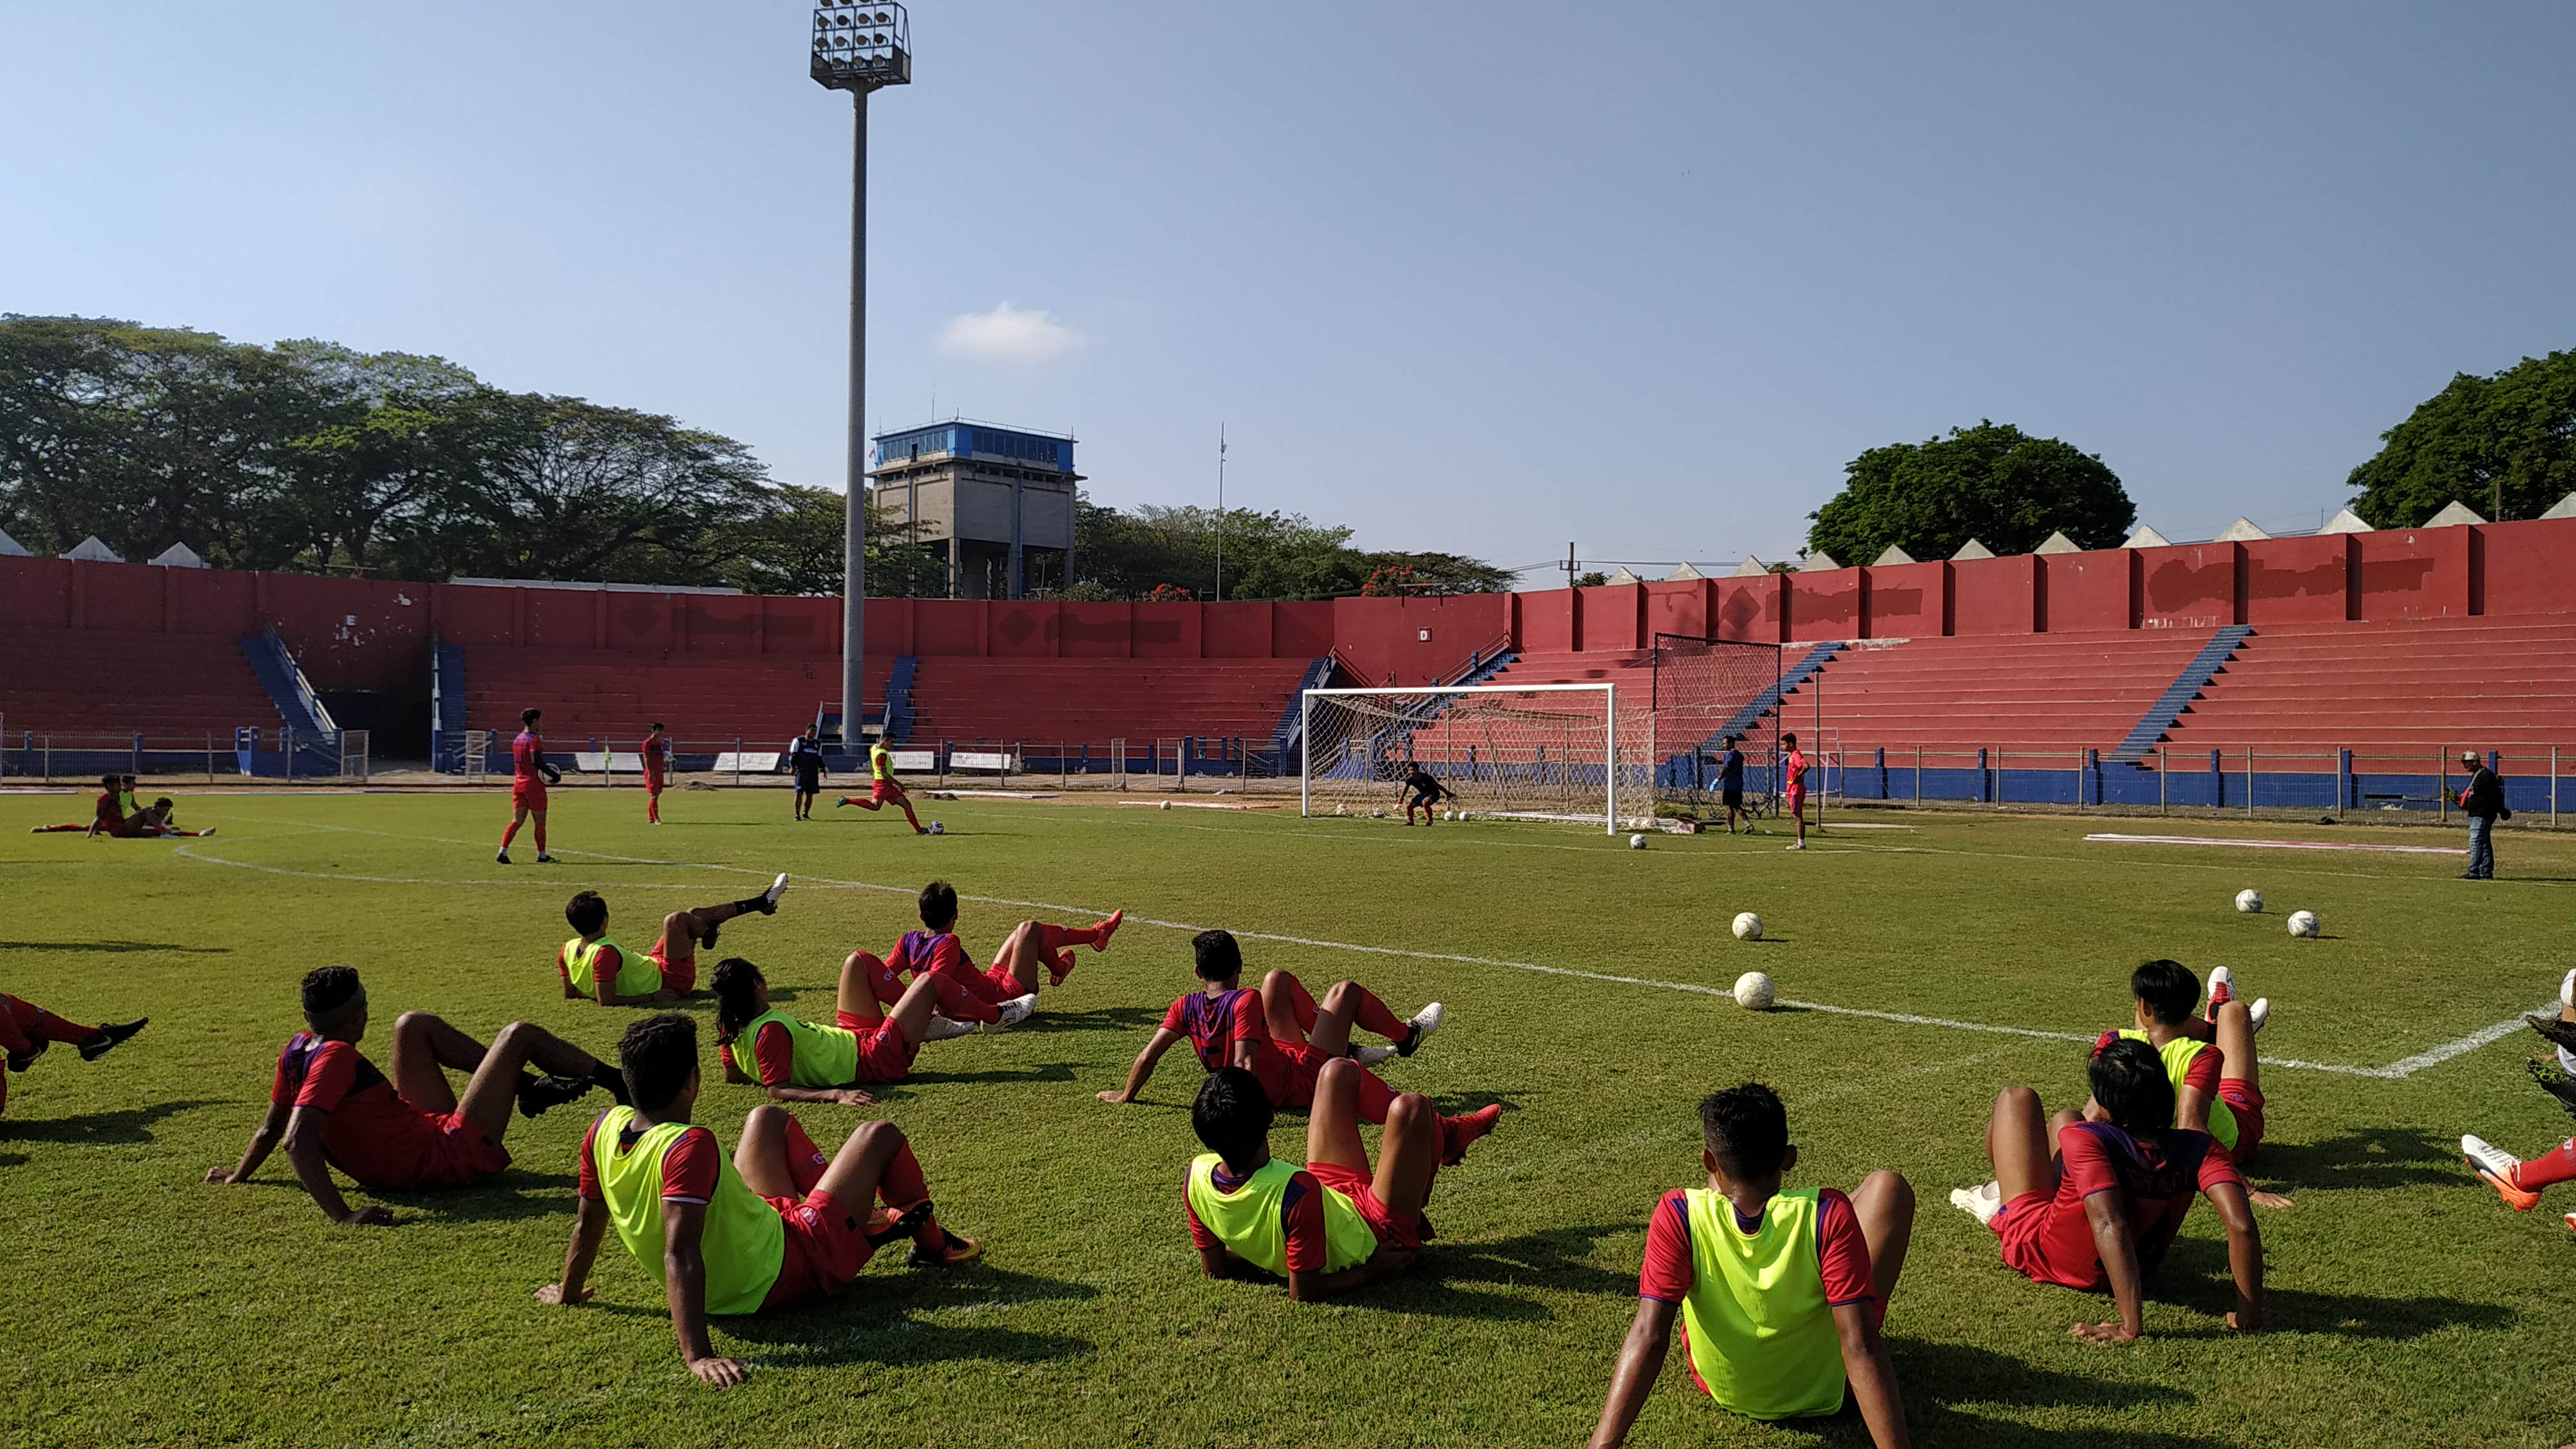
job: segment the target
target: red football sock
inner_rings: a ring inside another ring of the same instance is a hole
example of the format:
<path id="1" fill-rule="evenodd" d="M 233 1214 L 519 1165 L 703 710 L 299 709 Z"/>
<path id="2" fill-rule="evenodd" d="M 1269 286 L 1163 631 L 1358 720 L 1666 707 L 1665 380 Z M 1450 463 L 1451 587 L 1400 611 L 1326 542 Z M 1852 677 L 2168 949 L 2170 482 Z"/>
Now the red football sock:
<path id="1" fill-rule="evenodd" d="M 47 1042 L 68 1045 L 76 1045 L 92 1041 L 100 1035 L 98 1028 L 71 1022 L 31 1003 L 11 996 L 0 1009 L 14 1019 L 14 1026 L 30 1045 Z"/>
<path id="2" fill-rule="evenodd" d="M 916 816 L 908 799 L 903 802 L 902 808 L 908 822 L 918 833 L 922 828 Z"/>
<path id="3" fill-rule="evenodd" d="M 876 999 L 882 1007 L 891 1007 L 899 1003 L 904 991 L 904 986 L 897 974 L 880 958 L 871 953 L 862 951 L 855 954 Z"/>
<path id="4" fill-rule="evenodd" d="M 500 847 L 504 852 L 508 849 L 519 830 L 519 823 L 514 821 L 506 828 Z"/>
<path id="5" fill-rule="evenodd" d="M 1317 1020 L 1317 1009 L 1314 997 L 1293 974 L 1286 977 L 1286 985 L 1293 1011 L 1302 1031 L 1311 1035 Z M 1383 1122 L 1382 1117 L 1373 1120 Z"/>
<path id="6" fill-rule="evenodd" d="M 817 1147 L 795 1117 L 789 1114 L 784 1133 L 790 1176 L 799 1197 L 810 1195 L 823 1176 L 830 1161 Z"/>
<path id="7" fill-rule="evenodd" d="M 1052 954 L 1069 945 L 1089 945 L 1096 939 L 1097 928 L 1077 928 L 1041 923 L 1041 944 L 1046 951 Z"/>
<path id="8" fill-rule="evenodd" d="M 1373 1072 L 1361 1067 L 1355 1112 L 1360 1121 L 1377 1125 L 1386 1124 L 1396 1092 Z"/>
<path id="9" fill-rule="evenodd" d="M 5 993 L 0 993 L 0 1051 L 19 1053 L 33 1050 L 34 1043 L 28 1039 L 19 1019 L 20 1011 L 33 1012 L 34 1008 Z"/>
<path id="10" fill-rule="evenodd" d="M 1490 1104 L 1475 1112 L 1457 1117 L 1443 1116 L 1439 1119 L 1443 1164 L 1453 1164 L 1460 1160 L 1468 1146 L 1494 1129 L 1501 1112 L 1501 1104 Z"/>
<path id="11" fill-rule="evenodd" d="M 900 1145 L 879 1179 L 877 1192 L 887 1206 L 900 1213 L 929 1200 L 926 1178 L 907 1139 Z M 936 1222 L 935 1214 L 926 1214 L 916 1231 L 915 1240 L 920 1246 L 936 1251 L 944 1249 L 946 1242 L 945 1230 Z"/>
<path id="12" fill-rule="evenodd" d="M 658 823 L 658 797 L 650 797 L 648 801 L 648 823 Z"/>
<path id="13" fill-rule="evenodd" d="M 1364 987 L 1358 987 L 1358 1007 L 1354 1016 L 1354 1025 L 1363 1030 L 1397 1041 L 1403 1040 L 1410 1030 L 1408 1024 L 1397 1018 L 1381 999 Z"/>
<path id="14" fill-rule="evenodd" d="M 2576 1179 L 2576 1139 L 2571 1139 L 2545 1156 L 2523 1162 L 2516 1171 L 2517 1186 L 2526 1191 L 2537 1191 L 2544 1187 Z"/>
<path id="15" fill-rule="evenodd" d="M 533 833 L 538 854 L 545 854 L 547 850 L 546 835 L 546 825 L 541 819 L 534 823 Z"/>

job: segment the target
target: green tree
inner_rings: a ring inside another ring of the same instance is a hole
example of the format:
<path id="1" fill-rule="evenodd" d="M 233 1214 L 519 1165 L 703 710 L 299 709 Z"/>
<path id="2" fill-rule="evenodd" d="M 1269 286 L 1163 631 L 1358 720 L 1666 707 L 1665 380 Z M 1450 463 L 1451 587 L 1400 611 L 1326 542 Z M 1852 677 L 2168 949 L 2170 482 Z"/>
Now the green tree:
<path id="1" fill-rule="evenodd" d="M 714 581 L 759 594 L 834 595 L 842 590 L 845 558 L 845 507 L 840 491 L 777 484 L 770 489 L 770 507 L 756 515 L 724 523 L 702 547 L 714 559 Z M 867 593 L 871 597 L 925 597 L 945 594 L 944 563 L 906 537 L 906 531 L 882 506 L 870 504 L 865 555 Z"/>
<path id="2" fill-rule="evenodd" d="M 1998 554 L 2027 553 L 2057 530 L 2087 549 L 2116 546 L 2134 524 L 2135 509 L 2117 477 L 2101 460 L 2057 439 L 2031 437 L 2012 426 L 1982 422 L 1918 444 L 1895 444 L 1869 450 L 1847 464 L 1844 490 L 1814 513 L 1807 546 L 1847 564 L 1867 564 L 1893 543 L 1919 558 L 1945 558 L 1974 537 Z"/>
<path id="3" fill-rule="evenodd" d="M 2523 361 L 2490 377 L 2457 374 L 2442 391 L 2415 408 L 2407 419 L 2381 435 L 2383 449 L 2349 474 L 2353 508 L 2378 528 L 2416 527 L 2455 499 L 2498 519 L 2537 517 L 2576 489 L 2576 350 Z"/>
<path id="4" fill-rule="evenodd" d="M 1510 589 L 1514 576 L 1500 568 L 1468 556 L 1438 552 L 1377 551 L 1361 556 L 1373 574 L 1391 568 L 1404 570 L 1408 574 L 1403 592 L 1416 595 L 1445 595 L 1504 592 Z"/>

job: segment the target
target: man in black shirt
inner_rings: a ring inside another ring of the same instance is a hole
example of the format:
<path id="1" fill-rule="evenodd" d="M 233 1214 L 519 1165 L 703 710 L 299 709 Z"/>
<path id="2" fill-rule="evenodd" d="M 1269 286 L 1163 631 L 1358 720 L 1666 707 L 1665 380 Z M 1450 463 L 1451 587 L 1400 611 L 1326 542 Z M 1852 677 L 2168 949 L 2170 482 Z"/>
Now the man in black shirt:
<path id="1" fill-rule="evenodd" d="M 2487 880 L 2494 879 L 2495 860 L 2492 839 L 2493 828 L 2499 819 L 2509 820 L 2512 812 L 2504 806 L 2500 777 L 2481 760 L 2476 751 L 2462 751 L 2461 763 L 2471 776 L 2458 797 L 2458 804 L 2468 819 L 2469 837 L 2468 867 L 2462 879 Z"/>
<path id="2" fill-rule="evenodd" d="M 1436 822 L 1438 814 L 1436 807 L 1441 799 L 1450 797 L 1451 793 L 1418 763 L 1407 760 L 1402 789 L 1409 797 L 1406 806 L 1406 824 L 1411 827 L 1415 810 L 1421 809 L 1426 826 Z"/>

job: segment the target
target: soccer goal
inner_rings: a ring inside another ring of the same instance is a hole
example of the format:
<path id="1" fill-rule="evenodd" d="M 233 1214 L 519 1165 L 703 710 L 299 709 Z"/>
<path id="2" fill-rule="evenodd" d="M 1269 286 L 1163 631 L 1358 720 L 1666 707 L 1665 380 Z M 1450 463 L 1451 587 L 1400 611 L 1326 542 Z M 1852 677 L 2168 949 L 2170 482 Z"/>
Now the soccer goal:
<path id="1" fill-rule="evenodd" d="M 1623 798 L 1639 813 L 1652 813 L 1646 788 L 1653 751 L 1650 740 L 1628 736 L 1651 729 L 1651 712 L 1638 708 L 1623 718 L 1618 686 L 1610 683 L 1308 689 L 1301 697 L 1301 809 L 1305 815 L 1401 810 L 1408 764 L 1418 764 L 1457 798 L 1447 806 L 1484 814 L 1597 822 L 1607 831 L 1618 830 Z"/>
<path id="2" fill-rule="evenodd" d="M 1653 641 L 1650 708 L 1659 745 L 1655 781 L 1657 798 L 1696 805 L 1714 804 L 1720 797 L 1722 761 L 1731 735 L 1745 758 L 1745 800 L 1756 815 L 1776 811 L 1784 654 L 1780 645 L 1658 633 Z"/>

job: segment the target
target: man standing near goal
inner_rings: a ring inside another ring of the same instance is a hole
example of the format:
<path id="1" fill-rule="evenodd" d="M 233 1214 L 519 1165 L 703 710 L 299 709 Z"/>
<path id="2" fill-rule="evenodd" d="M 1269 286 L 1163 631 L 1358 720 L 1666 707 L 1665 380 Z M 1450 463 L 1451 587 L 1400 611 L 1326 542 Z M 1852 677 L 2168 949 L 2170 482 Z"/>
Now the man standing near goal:
<path id="1" fill-rule="evenodd" d="M 1725 812 L 1728 834 L 1738 833 L 1738 823 L 1743 811 L 1743 779 L 1745 759 L 1740 747 L 1741 735 L 1729 734 L 1724 739 L 1724 752 L 1719 764 L 1719 782 L 1722 806 Z"/>
<path id="2" fill-rule="evenodd" d="M 542 711 L 532 707 L 522 712 L 523 729 L 513 740 L 513 817 L 505 832 L 496 860 L 499 864 L 510 865 L 509 847 L 522 825 L 532 820 L 538 863 L 554 863 L 547 851 L 547 786 L 561 778 L 558 768 L 544 760 L 544 744 L 537 730 Z"/>
<path id="3" fill-rule="evenodd" d="M 790 742 L 788 762 L 794 779 L 793 819 L 808 821 L 812 804 L 821 787 L 824 761 L 815 726 L 809 724 Z"/>
<path id="4" fill-rule="evenodd" d="M 1442 799 L 1451 797 L 1451 793 L 1417 762 L 1408 759 L 1403 768 L 1402 788 L 1399 793 L 1407 797 L 1406 810 L 1406 826 L 1411 827 L 1416 809 L 1422 810 L 1426 827 L 1437 822 L 1438 814 L 1437 806 Z"/>
<path id="5" fill-rule="evenodd" d="M 647 818 L 649 826 L 661 824 L 658 810 L 659 797 L 666 785 L 669 753 L 669 743 L 663 723 L 655 722 L 639 746 L 642 778 L 647 795 Z"/>
<path id="6" fill-rule="evenodd" d="M 1795 820 L 1796 840 L 1786 848 L 1798 852 L 1806 849 L 1807 822 L 1803 810 L 1807 794 L 1806 779 L 1809 769 L 1809 759 L 1799 747 L 1798 738 L 1794 733 L 1784 733 L 1781 738 L 1782 755 L 1780 763 L 1784 810 Z"/>

